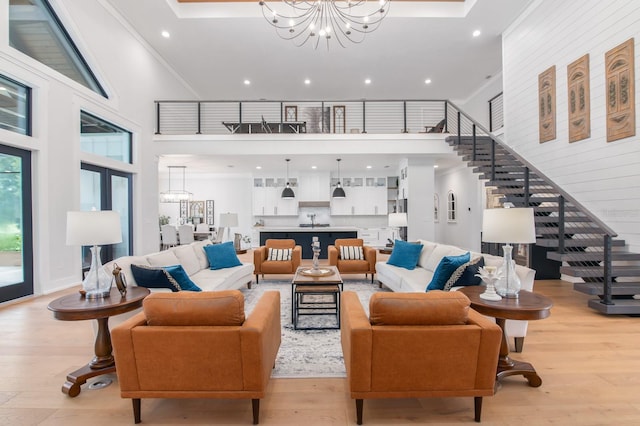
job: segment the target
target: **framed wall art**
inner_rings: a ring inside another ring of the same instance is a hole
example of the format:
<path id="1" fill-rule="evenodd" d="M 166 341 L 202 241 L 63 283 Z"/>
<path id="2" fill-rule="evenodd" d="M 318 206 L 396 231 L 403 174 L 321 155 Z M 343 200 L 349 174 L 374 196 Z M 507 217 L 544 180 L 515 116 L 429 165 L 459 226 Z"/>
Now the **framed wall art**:
<path id="1" fill-rule="evenodd" d="M 538 75 L 539 103 L 539 139 L 540 143 L 546 142 L 556 138 L 556 70 L 554 65 Z"/>
<path id="2" fill-rule="evenodd" d="M 585 139 L 590 137 L 590 94 L 589 71 L 589 55 L 587 54 L 568 65 L 567 70 L 568 100 L 569 138 L 569 142 L 573 142 Z"/>
<path id="3" fill-rule="evenodd" d="M 635 135 L 635 95 L 634 72 L 634 39 L 632 38 L 605 53 L 607 115 L 607 142 L 610 142 Z"/>

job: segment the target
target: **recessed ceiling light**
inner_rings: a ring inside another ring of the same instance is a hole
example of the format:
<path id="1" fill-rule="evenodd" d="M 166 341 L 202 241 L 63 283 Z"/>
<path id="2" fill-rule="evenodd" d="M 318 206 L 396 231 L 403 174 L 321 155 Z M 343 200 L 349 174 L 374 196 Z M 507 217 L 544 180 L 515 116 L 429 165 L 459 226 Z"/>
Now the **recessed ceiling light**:
<path id="1" fill-rule="evenodd" d="M 311 82 L 311 80 L 309 79 L 305 79 L 304 82 L 305 85 L 309 85 Z"/>
<path id="2" fill-rule="evenodd" d="M 162 37 L 166 38 L 170 38 L 170 33 L 168 31 L 164 30 L 161 33 Z"/>
<path id="3" fill-rule="evenodd" d="M 256 170 L 257 169 L 259 170 L 263 168 L 260 166 L 256 166 Z"/>
<path id="4" fill-rule="evenodd" d="M 439 167 L 436 163 L 436 165 L 434 165 L 434 168 L 438 168 Z"/>
<path id="5" fill-rule="evenodd" d="M 317 169 L 317 166 L 313 165 L 312 164 L 311 169 Z"/>
<path id="6" fill-rule="evenodd" d="M 371 84 L 371 79 L 367 78 L 368 79 L 365 79 L 364 83 L 368 85 L 369 84 Z"/>
<path id="7" fill-rule="evenodd" d="M 367 169 L 371 169 L 373 167 L 371 165 L 367 165 L 366 167 Z"/>
<path id="8" fill-rule="evenodd" d="M 431 84 L 432 80 L 428 78 L 428 79 L 425 80 L 425 84 Z"/>
<path id="9" fill-rule="evenodd" d="M 472 35 L 473 37 L 477 37 L 481 35 L 481 31 L 480 30 L 477 30 L 473 31 Z"/>
<path id="10" fill-rule="evenodd" d="M 249 85 L 251 84 L 250 80 L 246 79 L 245 78 L 244 83 L 245 85 Z"/>

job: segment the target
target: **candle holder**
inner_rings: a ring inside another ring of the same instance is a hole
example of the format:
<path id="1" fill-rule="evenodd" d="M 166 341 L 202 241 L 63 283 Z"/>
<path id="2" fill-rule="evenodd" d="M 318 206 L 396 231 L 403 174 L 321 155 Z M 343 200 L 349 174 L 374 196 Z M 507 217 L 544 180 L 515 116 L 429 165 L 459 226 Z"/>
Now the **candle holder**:
<path id="1" fill-rule="evenodd" d="M 479 297 L 485 300 L 498 301 L 502 299 L 500 295 L 496 293 L 495 284 L 501 277 L 502 273 L 494 266 L 488 266 L 479 269 L 477 276 L 481 278 L 486 285 L 486 289 L 484 293 L 480 294 Z"/>
<path id="2" fill-rule="evenodd" d="M 314 236 L 313 238 L 312 236 L 312 246 L 313 256 L 312 260 L 313 270 L 317 271 L 319 268 L 319 255 L 321 250 L 320 248 L 320 244 L 318 240 L 318 237 Z"/>

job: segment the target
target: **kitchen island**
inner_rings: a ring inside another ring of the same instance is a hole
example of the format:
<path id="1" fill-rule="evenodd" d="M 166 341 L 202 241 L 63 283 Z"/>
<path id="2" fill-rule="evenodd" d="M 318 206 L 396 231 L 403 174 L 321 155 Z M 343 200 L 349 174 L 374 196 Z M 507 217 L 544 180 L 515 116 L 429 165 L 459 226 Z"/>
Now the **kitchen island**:
<path id="1" fill-rule="evenodd" d="M 260 234 L 259 242 L 262 247 L 267 239 L 292 239 L 296 241 L 296 244 L 302 246 L 302 259 L 312 259 L 313 255 L 311 244 L 314 236 L 317 236 L 320 243 L 321 250 L 320 255 L 321 259 L 327 259 L 327 249 L 328 245 L 333 245 L 336 239 L 349 238 L 357 238 L 359 228 L 353 227 L 314 226 L 316 227 L 257 227 L 253 228 Z"/>

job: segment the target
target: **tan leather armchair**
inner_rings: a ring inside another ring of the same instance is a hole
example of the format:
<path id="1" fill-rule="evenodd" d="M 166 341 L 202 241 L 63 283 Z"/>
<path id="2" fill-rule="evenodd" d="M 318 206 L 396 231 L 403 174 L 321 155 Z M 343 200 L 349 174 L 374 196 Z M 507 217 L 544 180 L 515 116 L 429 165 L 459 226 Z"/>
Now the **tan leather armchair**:
<path id="1" fill-rule="evenodd" d="M 281 341 L 280 306 L 280 292 L 265 292 L 249 317 L 245 320 L 243 295 L 238 289 L 212 292 L 153 293 L 143 301 L 143 311 L 113 329 L 111 333 L 118 379 L 122 398 L 132 398 L 135 424 L 141 422 L 141 398 L 199 398 L 252 399 L 253 415 L 253 424 L 259 424 L 259 400 L 264 397 Z"/>
<path id="2" fill-rule="evenodd" d="M 376 248 L 365 246 L 362 239 L 336 239 L 334 245 L 328 245 L 328 255 L 329 265 L 336 266 L 341 274 L 355 274 L 364 273 L 366 278 L 367 274 L 371 274 L 371 282 L 373 283 L 375 273 L 376 255 Z M 363 248 L 364 260 L 341 259 L 340 254 L 340 246 L 362 246 Z"/>
<path id="3" fill-rule="evenodd" d="M 295 244 L 295 240 L 291 239 L 267 239 L 264 245 L 254 250 L 254 272 L 256 276 L 256 283 L 258 283 L 260 274 L 264 279 L 264 274 L 294 274 L 301 262 L 302 252 L 301 246 Z M 291 260 L 268 260 L 269 248 L 278 249 L 292 249 Z"/>
<path id="4" fill-rule="evenodd" d="M 501 330 L 495 323 L 470 308 L 469 298 L 458 292 L 431 291 L 427 293 L 375 293 L 370 300 L 370 318 L 367 317 L 356 293 L 346 291 L 341 296 L 341 340 L 351 398 L 356 400 L 357 424 L 362 425 L 363 399 L 399 398 L 451 397 L 474 396 L 475 421 L 480 421 L 483 396 L 493 395 L 499 351 L 501 342 Z"/>

